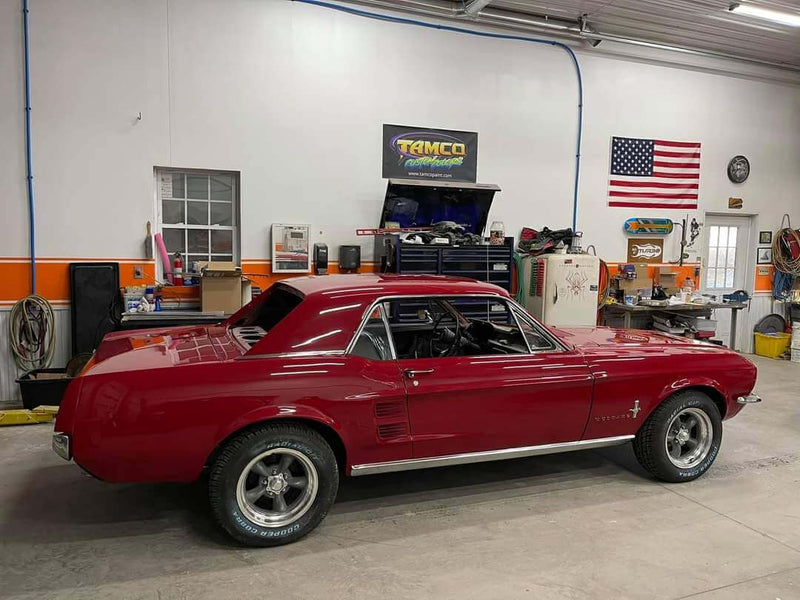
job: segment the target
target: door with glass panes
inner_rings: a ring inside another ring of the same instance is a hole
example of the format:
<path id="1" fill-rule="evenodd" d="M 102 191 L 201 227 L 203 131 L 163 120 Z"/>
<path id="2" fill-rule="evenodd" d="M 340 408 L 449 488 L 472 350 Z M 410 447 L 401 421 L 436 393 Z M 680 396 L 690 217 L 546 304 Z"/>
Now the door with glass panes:
<path id="1" fill-rule="evenodd" d="M 743 217 L 723 215 L 707 215 L 705 224 L 707 242 L 701 282 L 701 289 L 705 292 L 721 297 L 721 296 L 746 287 L 747 253 L 749 243 L 750 217 Z"/>

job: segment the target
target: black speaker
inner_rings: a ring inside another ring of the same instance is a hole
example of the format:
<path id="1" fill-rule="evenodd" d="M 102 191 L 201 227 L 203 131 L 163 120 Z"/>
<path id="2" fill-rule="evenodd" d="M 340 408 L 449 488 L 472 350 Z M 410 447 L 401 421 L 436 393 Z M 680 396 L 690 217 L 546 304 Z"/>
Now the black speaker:
<path id="1" fill-rule="evenodd" d="M 98 347 L 104 335 L 116 329 L 120 308 L 119 271 L 119 263 L 101 263 L 69 263 L 72 340 L 72 354 L 91 353 Z"/>
<path id="2" fill-rule="evenodd" d="M 361 247 L 356 245 L 343 245 L 339 247 L 339 270 L 356 270 L 360 268 L 361 262 Z"/>
<path id="3" fill-rule="evenodd" d="M 321 243 L 314 243 L 313 250 L 314 272 L 318 275 L 327 274 L 328 268 L 328 249 L 327 244 Z"/>

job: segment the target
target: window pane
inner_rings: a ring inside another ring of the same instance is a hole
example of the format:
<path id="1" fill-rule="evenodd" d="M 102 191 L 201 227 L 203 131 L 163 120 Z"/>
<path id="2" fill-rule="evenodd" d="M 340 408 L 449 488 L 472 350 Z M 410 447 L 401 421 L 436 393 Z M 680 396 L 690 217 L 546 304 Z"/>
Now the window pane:
<path id="1" fill-rule="evenodd" d="M 734 270 L 732 269 L 726 269 L 725 274 L 725 287 L 728 288 L 733 288 L 734 284 Z"/>
<path id="2" fill-rule="evenodd" d="M 229 230 L 220 230 L 222 231 L 211 230 L 211 251 L 215 253 L 233 253 L 233 232 Z"/>
<path id="3" fill-rule="evenodd" d="M 211 260 L 213 261 L 228 262 L 233 262 L 233 258 L 232 254 L 215 254 L 211 256 Z"/>
<path id="4" fill-rule="evenodd" d="M 538 331 L 528 319 L 526 315 L 521 314 L 516 308 L 512 308 L 532 351 L 551 349 L 555 349 L 553 345 L 542 333 Z"/>
<path id="5" fill-rule="evenodd" d="M 213 200 L 231 202 L 233 198 L 233 178 L 229 176 L 219 175 L 212 175 L 210 180 L 211 192 L 211 199 Z"/>
<path id="6" fill-rule="evenodd" d="M 709 245 L 714 247 L 718 245 L 718 226 L 711 226 L 709 229 Z"/>
<path id="7" fill-rule="evenodd" d="M 707 283 L 706 287 L 710 289 L 715 288 L 716 276 L 716 270 L 710 267 L 707 271 Z"/>
<path id="8" fill-rule="evenodd" d="M 201 199 L 208 200 L 208 177 L 204 175 L 186 175 L 187 183 L 187 198 L 194 199 Z"/>
<path id="9" fill-rule="evenodd" d="M 727 248 L 722 247 L 718 249 L 718 253 L 716 267 L 724 267 L 726 260 Z"/>
<path id="10" fill-rule="evenodd" d="M 728 227 L 719 227 L 719 233 L 718 246 L 723 247 L 727 246 Z"/>
<path id="11" fill-rule="evenodd" d="M 735 247 L 737 242 L 737 235 L 738 227 L 729 227 L 728 246 L 731 247 Z"/>
<path id="12" fill-rule="evenodd" d="M 161 181 L 161 192 L 162 198 L 179 198 L 181 199 L 185 197 L 184 188 L 184 175 L 180 173 L 161 173 L 159 177 Z M 171 179 L 171 193 L 168 192 L 170 181 Z"/>
<path id="13" fill-rule="evenodd" d="M 162 234 L 167 250 L 170 255 L 177 251 L 184 253 L 185 251 L 185 238 L 184 240 L 185 230 L 180 229 L 164 228 Z"/>
<path id="14" fill-rule="evenodd" d="M 735 268 L 735 264 L 736 248 L 732 247 L 727 249 L 727 256 L 726 267 L 731 268 Z"/>
<path id="15" fill-rule="evenodd" d="M 717 257 L 717 249 L 716 247 L 713 247 L 709 248 L 709 255 L 707 265 L 709 267 L 713 267 L 716 265 Z"/>
<path id="16" fill-rule="evenodd" d="M 725 269 L 718 269 L 716 272 L 716 277 L 715 288 L 723 288 L 725 281 Z"/>
<path id="17" fill-rule="evenodd" d="M 188 272 L 197 272 L 195 269 L 195 263 L 201 263 L 206 262 L 210 259 L 207 254 L 189 254 L 186 258 L 185 265 L 184 269 Z"/>
<path id="18" fill-rule="evenodd" d="M 201 202 L 187 201 L 187 216 L 189 224 L 208 225 L 208 202 Z"/>
<path id="19" fill-rule="evenodd" d="M 185 223 L 184 206 L 184 200 L 162 200 L 162 223 L 173 224 L 181 224 Z"/>
<path id="20" fill-rule="evenodd" d="M 188 232 L 188 249 L 189 253 L 207 253 L 209 248 L 208 243 L 208 230 L 189 230 Z"/>
<path id="21" fill-rule="evenodd" d="M 211 203 L 211 224 L 216 225 L 229 226 L 233 225 L 232 214 L 233 204 L 227 204 Z"/>
<path id="22" fill-rule="evenodd" d="M 392 358 L 387 331 L 379 309 L 377 307 L 365 325 L 352 351 L 354 355 L 373 360 L 388 360 Z"/>

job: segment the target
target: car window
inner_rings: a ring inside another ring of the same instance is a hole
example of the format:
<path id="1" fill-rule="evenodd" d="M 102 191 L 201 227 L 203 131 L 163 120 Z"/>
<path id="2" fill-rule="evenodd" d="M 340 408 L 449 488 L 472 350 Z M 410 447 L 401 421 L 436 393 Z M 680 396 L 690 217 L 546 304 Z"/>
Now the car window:
<path id="1" fill-rule="evenodd" d="M 528 344 L 507 302 L 501 298 L 460 296 L 456 297 L 404 299 L 385 302 L 392 342 L 397 356 L 402 359 L 456 356 L 473 356 L 529 353 Z"/>
<path id="2" fill-rule="evenodd" d="M 274 286 L 264 293 L 264 299 L 256 302 L 250 312 L 246 314 L 236 322 L 231 325 L 234 327 L 260 327 L 265 333 L 269 331 L 287 316 L 303 301 L 303 297 L 296 294 L 279 286 Z"/>
<path id="3" fill-rule="evenodd" d="M 557 350 L 556 346 L 551 340 L 533 321 L 528 315 L 513 305 L 510 309 L 516 318 L 531 350 L 535 352 L 540 351 Z"/>
<path id="4" fill-rule="evenodd" d="M 372 360 L 388 360 L 393 358 L 391 349 L 391 345 L 383 316 L 383 306 L 376 306 L 373 310 L 360 333 L 352 350 L 352 354 Z"/>

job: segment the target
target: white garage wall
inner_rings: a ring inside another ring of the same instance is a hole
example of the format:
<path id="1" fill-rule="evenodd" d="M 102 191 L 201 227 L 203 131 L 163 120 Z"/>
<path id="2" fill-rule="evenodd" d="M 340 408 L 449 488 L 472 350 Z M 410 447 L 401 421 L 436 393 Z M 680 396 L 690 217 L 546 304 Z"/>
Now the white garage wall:
<path id="1" fill-rule="evenodd" d="M 241 171 L 242 257 L 252 259 L 269 257 L 268 227 L 274 222 L 308 222 L 335 253 L 338 244 L 354 242 L 354 228 L 376 225 L 385 186 L 380 176 L 381 123 L 397 123 L 479 131 L 479 180 L 502 186 L 489 220 L 503 220 L 514 236 L 522 225 L 564 227 L 571 223 L 577 96 L 575 75 L 567 55 L 557 48 L 474 37 L 367 20 L 285 0 L 196 1 L 192 0 L 80 1 L 31 0 L 31 22 L 38 254 L 47 257 L 141 257 L 145 221 L 154 219 L 153 166 L 226 169 Z M 611 135 L 702 141 L 701 211 L 726 212 L 728 196 L 744 197 L 744 212 L 758 214 L 758 229 L 774 229 L 787 209 L 800 225 L 800 88 L 593 54 L 579 52 L 586 92 L 579 228 L 607 261 L 625 260 L 622 222 L 630 216 L 683 216 L 681 212 L 609 209 L 605 198 Z M 3 182 L 0 257 L 27 256 L 27 201 L 25 196 L 21 16 L 17 2 L 1 2 L 0 9 L 0 176 Z M 734 187 L 724 175 L 728 159 L 739 152 L 749 157 L 754 171 L 748 183 Z M 668 253 L 677 254 L 677 234 L 668 238 Z M 371 245 L 362 237 L 365 259 L 370 259 Z"/>
<path id="2" fill-rule="evenodd" d="M 243 257 L 268 257 L 268 224 L 278 221 L 310 222 L 331 246 L 352 242 L 355 228 L 375 224 L 385 186 L 380 177 L 380 124 L 390 122 L 473 130 L 480 132 L 479 181 L 499 183 L 503 189 L 490 216 L 515 225 L 562 227 L 570 224 L 577 95 L 575 78 L 567 55 L 560 49 L 375 22 L 283 0 L 200 2 L 188 0 L 124 2 L 34 0 L 31 7 L 38 252 L 44 256 L 139 257 L 144 221 L 153 218 L 153 165 L 234 170 L 242 172 Z M 702 210 L 725 210 L 729 195 L 744 196 L 746 212 L 761 214 L 760 226 L 774 228 L 789 203 L 800 209 L 800 92 L 798 88 L 585 54 L 580 55 L 587 90 L 579 226 L 607 260 L 624 260 L 623 220 L 642 212 L 607 208 L 605 197 L 610 136 L 621 135 L 703 141 Z M 0 239 L 0 256 L 25 256 L 27 247 L 21 117 L 20 39 L 16 6 L 4 2 L 2 75 L 19 89 L 0 98 L 4 132 L 1 148 L 3 180 L 16 182 L 2 200 L 12 223 L 11 234 Z M 739 152 L 750 156 L 754 174 L 744 186 L 732 186 L 724 175 L 728 159 Z M 677 218 L 681 212 L 647 211 Z"/>

